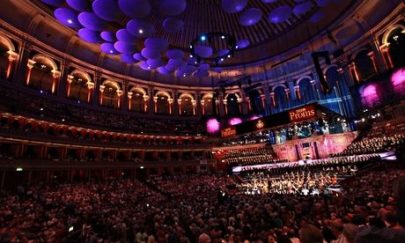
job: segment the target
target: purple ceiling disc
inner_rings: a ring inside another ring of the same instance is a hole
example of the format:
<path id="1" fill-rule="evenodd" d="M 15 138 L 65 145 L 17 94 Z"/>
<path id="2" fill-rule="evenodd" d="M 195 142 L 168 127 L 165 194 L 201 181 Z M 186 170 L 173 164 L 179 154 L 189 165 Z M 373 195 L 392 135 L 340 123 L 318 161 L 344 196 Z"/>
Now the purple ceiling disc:
<path id="1" fill-rule="evenodd" d="M 102 52 L 113 55 L 119 54 L 117 50 L 115 49 L 113 44 L 111 43 L 104 43 L 100 45 L 100 49 L 101 47 Z"/>
<path id="2" fill-rule="evenodd" d="M 194 75 L 200 78 L 204 77 L 208 77 L 209 76 L 209 72 L 206 70 L 198 70 Z"/>
<path id="3" fill-rule="evenodd" d="M 273 3 L 277 1 L 278 0 L 262 0 L 262 2 L 267 3 Z"/>
<path id="4" fill-rule="evenodd" d="M 226 55 L 231 51 L 227 49 L 223 49 L 218 51 L 218 56 L 224 56 Z"/>
<path id="5" fill-rule="evenodd" d="M 130 33 L 127 29 L 121 29 L 116 32 L 116 36 L 118 40 L 128 42 L 134 42 L 138 39 Z"/>
<path id="6" fill-rule="evenodd" d="M 254 25 L 260 21 L 262 17 L 262 12 L 260 9 L 256 8 L 252 8 L 245 10 L 239 17 L 239 23 L 244 26 L 250 26 Z"/>
<path id="7" fill-rule="evenodd" d="M 185 56 L 184 55 L 183 51 L 182 51 L 178 49 L 169 49 L 171 50 L 167 50 L 166 55 L 168 58 L 173 59 L 181 59 Z"/>
<path id="8" fill-rule="evenodd" d="M 69 5 L 69 6 L 77 11 L 81 11 L 80 12 L 88 10 L 90 7 L 89 1 L 85 0 L 66 0 L 67 5 Z"/>
<path id="9" fill-rule="evenodd" d="M 121 41 L 118 41 L 114 43 L 114 47 L 118 52 L 123 53 L 134 53 L 136 51 L 136 47 L 134 43 L 130 43 Z"/>
<path id="10" fill-rule="evenodd" d="M 213 50 L 212 48 L 208 46 L 196 45 L 194 48 L 195 53 L 199 56 L 203 58 L 207 58 L 213 55 Z"/>
<path id="11" fill-rule="evenodd" d="M 311 16 L 310 21 L 310 22 L 315 23 L 320 22 L 323 18 L 326 15 L 323 12 L 319 11 L 317 12 L 313 15 Z"/>
<path id="12" fill-rule="evenodd" d="M 150 0 L 118 0 L 118 3 L 119 7 L 123 13 L 129 17 L 134 18 L 143 18 L 148 16 L 151 12 L 152 7 L 149 1 Z"/>
<path id="13" fill-rule="evenodd" d="M 139 38 L 143 38 L 148 37 L 154 33 L 155 31 L 154 25 L 151 23 L 143 20 L 131 19 L 127 24 L 127 30 L 133 35 Z"/>
<path id="14" fill-rule="evenodd" d="M 175 70 L 169 70 L 164 66 L 165 67 L 160 67 L 157 69 L 160 74 L 167 75 L 173 72 Z"/>
<path id="15" fill-rule="evenodd" d="M 152 37 L 148 38 L 144 41 L 144 43 L 145 47 L 148 48 L 157 50 L 162 51 L 167 49 L 169 44 L 167 40 L 162 38 Z"/>
<path id="16" fill-rule="evenodd" d="M 160 13 L 170 16 L 175 16 L 181 14 L 186 8 L 187 4 L 186 0 L 159 0 L 159 2 L 157 6 Z"/>
<path id="17" fill-rule="evenodd" d="M 324 7 L 331 3 L 331 0 L 316 0 L 316 1 L 318 5 L 318 6 L 323 7 Z"/>
<path id="18" fill-rule="evenodd" d="M 141 53 L 134 53 L 133 56 L 133 58 L 139 61 L 146 61 L 146 58 L 141 55 Z"/>
<path id="19" fill-rule="evenodd" d="M 42 0 L 43 3 L 44 1 L 44 3 L 49 5 L 56 6 L 56 7 L 59 6 L 63 4 L 64 0 Z"/>
<path id="20" fill-rule="evenodd" d="M 99 31 L 103 31 L 104 30 L 106 26 L 106 22 L 105 22 L 94 14 L 95 13 L 89 12 L 83 12 L 79 14 L 78 19 L 81 24 L 85 27 L 91 30 Z"/>
<path id="21" fill-rule="evenodd" d="M 286 6 L 282 6 L 275 9 L 271 12 L 268 18 L 270 22 L 275 23 L 280 23 L 285 21 L 288 19 L 292 12 L 292 9 L 288 6 L 284 5 Z"/>
<path id="22" fill-rule="evenodd" d="M 160 56 L 160 52 L 154 49 L 147 48 L 143 48 L 141 52 L 142 56 L 149 59 L 159 58 Z"/>
<path id="23" fill-rule="evenodd" d="M 134 59 L 132 55 L 133 54 L 127 53 L 123 54 L 121 54 L 120 59 L 121 57 L 121 61 L 123 61 L 123 62 L 128 64 L 135 63 L 137 60 Z"/>
<path id="24" fill-rule="evenodd" d="M 143 69 L 144 70 L 151 70 L 151 67 L 145 62 L 147 61 L 142 61 L 139 63 L 139 67 Z"/>
<path id="25" fill-rule="evenodd" d="M 92 43 L 100 43 L 102 40 L 100 36 L 99 32 L 90 30 L 86 28 L 83 28 L 78 31 L 78 33 L 79 37 L 83 40 Z"/>
<path id="26" fill-rule="evenodd" d="M 81 28 L 81 26 L 77 19 L 77 15 L 75 11 L 69 8 L 57 8 L 54 12 L 54 16 L 64 25 L 73 28 Z"/>
<path id="27" fill-rule="evenodd" d="M 301 15 L 307 13 L 312 7 L 312 2 L 310 1 L 306 1 L 308 2 L 305 2 L 298 4 L 294 7 L 293 12 L 296 15 Z"/>
<path id="28" fill-rule="evenodd" d="M 248 0 L 222 0 L 222 8 L 225 12 L 230 13 L 236 13 L 242 11 L 246 6 L 248 2 Z"/>
<path id="29" fill-rule="evenodd" d="M 185 63 L 183 60 L 179 59 L 169 59 L 168 64 L 169 65 L 173 67 L 178 68 L 186 64 Z"/>
<path id="30" fill-rule="evenodd" d="M 163 22 L 163 26 L 164 30 L 171 33 L 175 32 L 182 31 L 184 27 L 184 22 L 181 20 L 177 18 L 171 17 L 167 17 Z"/>
<path id="31" fill-rule="evenodd" d="M 204 63 L 200 65 L 200 70 L 208 70 L 210 67 L 210 65 L 205 63 Z"/>
<path id="32" fill-rule="evenodd" d="M 99 17 L 105 20 L 110 21 L 114 21 L 119 19 L 122 15 L 122 13 L 119 8 L 116 1 L 114 0 L 96 0 L 92 3 L 92 7 L 95 14 Z"/>
<path id="33" fill-rule="evenodd" d="M 147 63 L 151 68 L 155 69 L 164 65 L 165 65 L 165 64 L 162 59 L 158 58 L 154 59 L 149 59 L 148 58 Z"/>
<path id="34" fill-rule="evenodd" d="M 245 39 L 244 39 L 237 41 L 237 49 L 243 49 L 249 46 L 250 44 L 249 40 Z"/>
<path id="35" fill-rule="evenodd" d="M 103 40 L 110 42 L 115 42 L 116 40 L 115 34 L 111 31 L 102 31 L 100 35 Z"/>

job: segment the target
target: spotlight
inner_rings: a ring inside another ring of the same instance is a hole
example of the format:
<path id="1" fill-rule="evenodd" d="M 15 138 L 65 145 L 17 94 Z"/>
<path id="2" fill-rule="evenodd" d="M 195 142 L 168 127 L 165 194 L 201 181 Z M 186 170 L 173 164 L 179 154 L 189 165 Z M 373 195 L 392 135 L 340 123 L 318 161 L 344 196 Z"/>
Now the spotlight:
<path id="1" fill-rule="evenodd" d="M 193 58 L 193 55 L 191 54 L 188 56 L 191 58 Z"/>
<path id="2" fill-rule="evenodd" d="M 227 57 L 230 58 L 231 58 L 231 54 L 228 54 Z"/>
<path id="3" fill-rule="evenodd" d="M 139 34 L 143 34 L 144 30 L 143 32 L 143 29 L 139 29 L 138 32 Z"/>
<path id="4" fill-rule="evenodd" d="M 193 45 L 188 46 L 191 48 L 189 49 L 193 49 Z"/>
<path id="5" fill-rule="evenodd" d="M 204 35 L 203 34 L 200 38 L 201 41 L 206 41 L 207 37 Z"/>
<path id="6" fill-rule="evenodd" d="M 113 52 L 113 50 L 108 51 L 112 54 Z"/>
<path id="7" fill-rule="evenodd" d="M 67 22 L 67 23 L 72 24 L 73 23 L 72 19 L 68 19 Z"/>
<path id="8" fill-rule="evenodd" d="M 238 49 L 240 47 L 237 45 L 236 44 L 235 49 Z"/>
<path id="9" fill-rule="evenodd" d="M 220 61 L 223 62 L 224 60 L 224 58 L 221 58 Z"/>

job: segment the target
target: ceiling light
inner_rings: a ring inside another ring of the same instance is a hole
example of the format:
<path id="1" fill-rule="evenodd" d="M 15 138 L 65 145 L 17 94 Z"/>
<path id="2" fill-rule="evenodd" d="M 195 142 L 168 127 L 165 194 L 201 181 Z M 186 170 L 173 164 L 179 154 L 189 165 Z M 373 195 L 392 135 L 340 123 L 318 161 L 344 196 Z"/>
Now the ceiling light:
<path id="1" fill-rule="evenodd" d="M 112 54 L 113 52 L 113 50 L 108 51 Z"/>
<path id="2" fill-rule="evenodd" d="M 230 58 L 231 58 L 231 54 L 228 54 L 227 57 Z"/>
<path id="3" fill-rule="evenodd" d="M 188 56 L 191 58 L 193 58 L 193 55 L 191 54 Z"/>
<path id="4" fill-rule="evenodd" d="M 222 34 L 221 39 L 225 39 L 225 36 L 223 35 Z"/>
<path id="5" fill-rule="evenodd" d="M 72 19 L 68 19 L 67 22 L 67 23 L 72 24 L 73 24 L 73 23 Z"/>
<path id="6" fill-rule="evenodd" d="M 203 34 L 200 38 L 201 41 L 206 41 L 207 37 L 204 35 Z"/>
<path id="7" fill-rule="evenodd" d="M 143 34 L 144 30 L 143 32 L 143 29 L 139 29 L 138 32 L 139 34 Z"/>

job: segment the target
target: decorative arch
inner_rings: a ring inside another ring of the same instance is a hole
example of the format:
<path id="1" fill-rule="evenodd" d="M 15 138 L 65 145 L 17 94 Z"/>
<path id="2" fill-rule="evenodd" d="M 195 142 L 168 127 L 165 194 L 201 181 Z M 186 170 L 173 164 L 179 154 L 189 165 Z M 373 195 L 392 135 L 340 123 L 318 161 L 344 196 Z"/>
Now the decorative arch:
<path id="1" fill-rule="evenodd" d="M 128 93 L 128 106 L 129 110 L 132 110 L 138 112 L 147 112 L 148 103 L 147 102 L 149 98 L 148 94 L 147 93 L 144 88 L 140 87 L 134 87 L 136 86 L 132 87 Z M 134 94 L 135 92 L 135 96 Z"/>
<path id="2" fill-rule="evenodd" d="M 54 60 L 53 59 L 42 54 L 37 54 L 32 57 L 32 60 L 36 62 L 40 62 L 46 64 L 47 64 L 51 67 L 53 71 L 58 71 L 58 66 Z"/>
<path id="3" fill-rule="evenodd" d="M 207 93 L 203 95 L 201 99 L 203 100 L 208 98 L 212 99 L 213 97 L 213 93 Z"/>
<path id="4" fill-rule="evenodd" d="M 15 52 L 16 50 L 16 49 L 13 43 L 9 38 L 2 35 L 0 35 L 0 43 L 6 46 L 9 50 L 10 51 L 11 51 Z"/>
<path id="5" fill-rule="evenodd" d="M 382 43 L 383 45 L 388 44 L 388 39 L 392 32 L 398 29 L 402 29 L 403 32 L 405 30 L 405 26 L 401 24 L 396 24 L 392 26 L 383 34 Z"/>
<path id="6" fill-rule="evenodd" d="M 280 83 L 272 87 L 272 92 L 275 92 L 276 88 L 281 87 L 284 89 L 285 89 L 289 88 L 284 84 Z"/>
<path id="7" fill-rule="evenodd" d="M 155 95 L 155 97 L 160 96 L 158 95 L 165 96 L 169 99 L 171 99 L 172 98 L 170 94 L 166 91 L 159 90 Z"/>
<path id="8" fill-rule="evenodd" d="M 100 98 L 100 104 L 109 107 L 116 108 L 120 108 L 122 91 L 118 82 L 111 80 L 105 80 L 100 87 L 100 93 L 101 91 Z M 107 87 L 105 86 L 109 86 L 116 90 L 115 91 L 111 92 L 105 89 Z"/>
<path id="9" fill-rule="evenodd" d="M 329 65 L 323 69 L 323 75 L 326 76 L 327 72 L 331 69 L 333 68 L 338 69 L 338 66 L 336 64 L 332 64 L 330 65 Z M 310 80 L 312 79 L 311 77 Z"/>
<path id="10" fill-rule="evenodd" d="M 240 98 L 241 100 L 241 96 L 237 93 L 239 92 L 234 92 L 232 93 L 227 93 L 224 98 L 225 99 L 227 99 L 229 95 L 235 95 L 239 101 Z"/>
<path id="11" fill-rule="evenodd" d="M 109 85 L 113 87 L 117 90 L 121 90 L 121 88 L 118 82 L 116 81 L 108 80 L 106 80 L 101 84 L 105 86 Z"/>
<path id="12" fill-rule="evenodd" d="M 136 92 L 140 93 L 145 96 L 146 94 L 147 96 L 147 94 L 144 88 L 138 87 L 132 87 L 130 90 L 130 92 Z"/>
<path id="13" fill-rule="evenodd" d="M 186 98 L 186 97 L 191 99 L 193 102 L 195 100 L 193 96 L 189 93 L 182 93 L 179 97 L 179 99 Z"/>
<path id="14" fill-rule="evenodd" d="M 92 82 L 92 79 L 90 75 L 86 72 L 76 69 L 74 71 L 69 74 L 71 75 L 75 75 L 77 74 L 83 76 L 85 78 L 87 82 Z"/>
<path id="15" fill-rule="evenodd" d="M 314 79 L 308 75 L 306 75 L 301 77 L 296 81 L 296 85 L 299 85 L 301 81 L 308 79 L 310 80 Z M 326 69 L 324 71 L 325 74 L 326 72 L 329 67 L 326 67 Z"/>
<path id="16" fill-rule="evenodd" d="M 213 115 L 216 111 L 216 104 L 214 100 L 213 101 L 214 95 L 213 93 L 205 93 L 202 97 L 200 103 L 201 101 L 201 109 L 202 115 Z"/>

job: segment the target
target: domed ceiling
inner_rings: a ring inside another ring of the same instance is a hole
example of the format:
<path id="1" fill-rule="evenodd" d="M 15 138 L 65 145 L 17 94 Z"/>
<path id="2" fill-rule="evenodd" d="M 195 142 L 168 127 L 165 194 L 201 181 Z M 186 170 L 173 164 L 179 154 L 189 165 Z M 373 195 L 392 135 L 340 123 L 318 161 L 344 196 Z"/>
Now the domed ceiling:
<path id="1" fill-rule="evenodd" d="M 235 66 L 258 61 L 280 53 L 298 45 L 323 30 L 341 16 L 356 0 L 36 0 L 32 1 L 50 13 L 62 24 L 74 30 L 82 40 L 99 46 L 99 50 L 109 55 L 120 56 L 121 61 L 136 65 L 145 70 L 156 70 L 162 74 L 184 76 L 207 77 L 210 71 L 216 71 L 223 66 Z"/>

